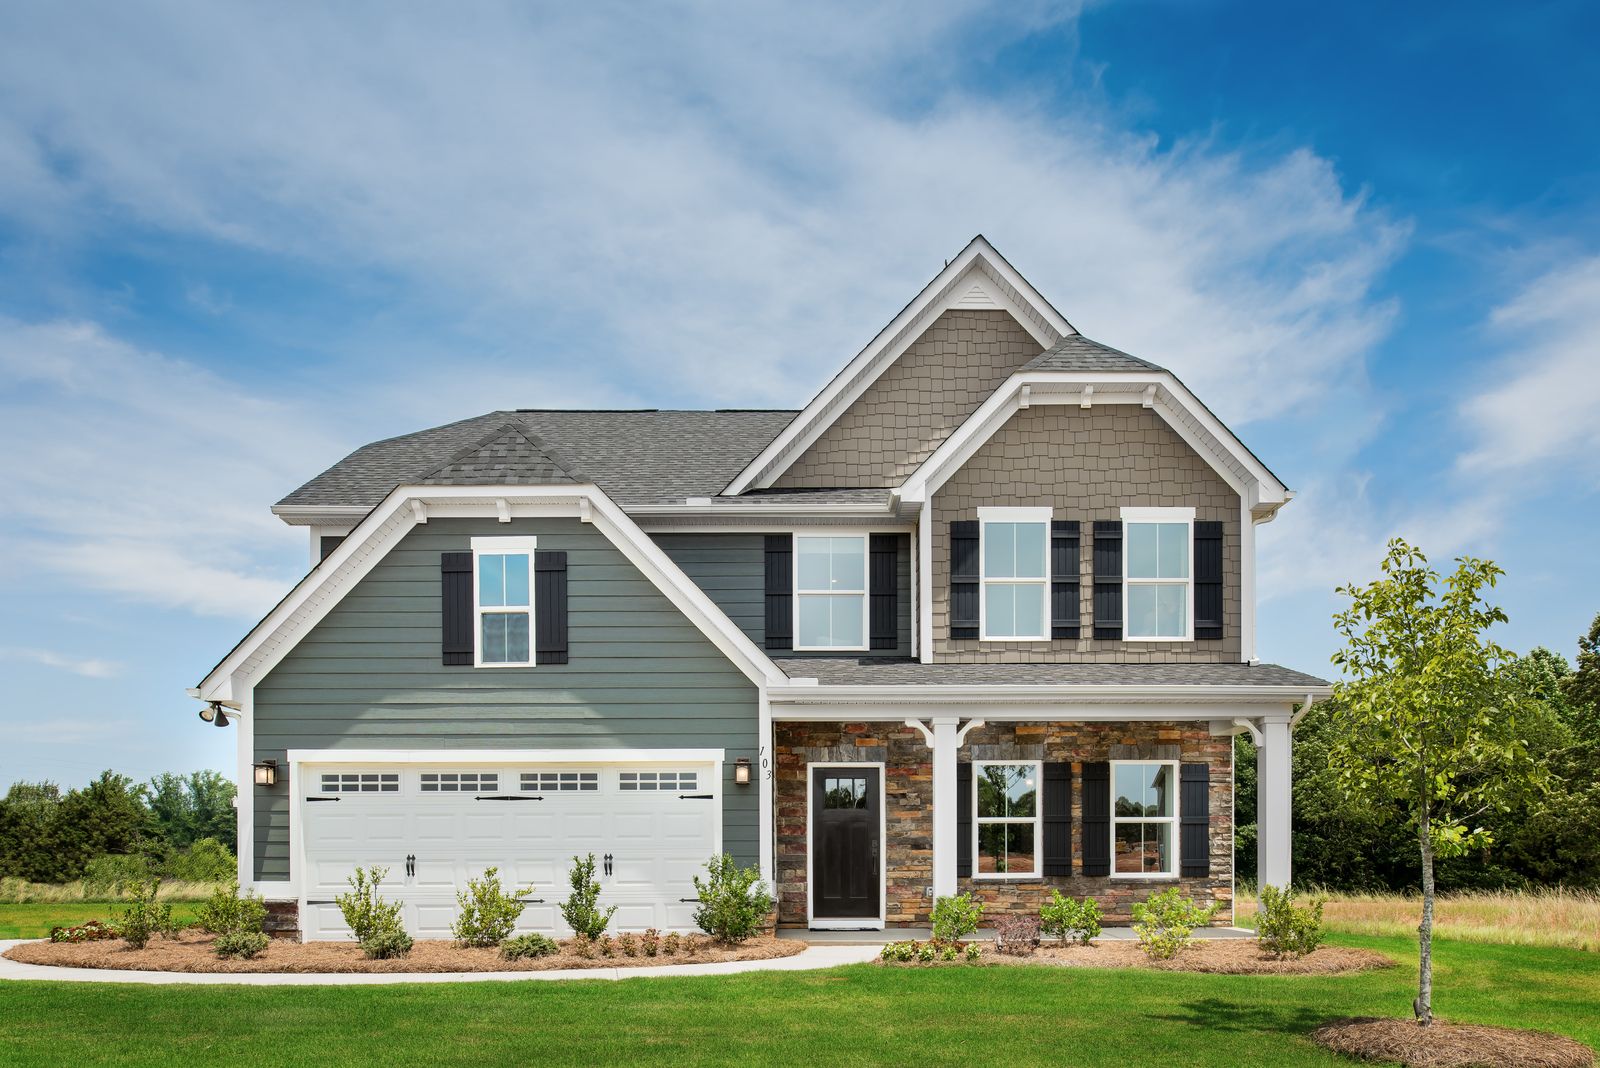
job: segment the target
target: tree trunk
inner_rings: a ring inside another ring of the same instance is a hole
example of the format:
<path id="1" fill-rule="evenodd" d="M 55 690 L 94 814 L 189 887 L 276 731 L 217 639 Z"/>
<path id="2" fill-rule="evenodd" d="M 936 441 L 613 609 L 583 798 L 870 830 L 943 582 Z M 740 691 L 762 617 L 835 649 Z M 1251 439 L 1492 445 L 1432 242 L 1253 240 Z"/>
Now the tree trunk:
<path id="1" fill-rule="evenodd" d="M 1435 887 L 1434 882 L 1434 858 L 1428 819 L 1424 816 L 1420 823 L 1419 838 L 1422 866 L 1423 913 L 1419 930 L 1419 991 L 1413 1007 L 1417 1022 L 1421 1026 L 1430 1026 L 1433 1018 L 1431 1008 L 1432 978 L 1431 942 L 1433 926 Z"/>

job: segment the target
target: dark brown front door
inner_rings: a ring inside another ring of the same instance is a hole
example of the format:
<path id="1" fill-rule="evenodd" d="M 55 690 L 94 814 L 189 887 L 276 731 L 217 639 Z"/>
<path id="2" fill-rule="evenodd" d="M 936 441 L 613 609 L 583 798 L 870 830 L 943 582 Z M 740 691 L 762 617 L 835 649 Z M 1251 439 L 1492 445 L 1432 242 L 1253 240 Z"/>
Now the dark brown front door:
<path id="1" fill-rule="evenodd" d="M 812 769 L 811 807 L 813 860 L 812 914 L 815 919 L 880 919 L 880 832 L 882 799 L 880 769 L 873 767 L 821 767 Z"/>

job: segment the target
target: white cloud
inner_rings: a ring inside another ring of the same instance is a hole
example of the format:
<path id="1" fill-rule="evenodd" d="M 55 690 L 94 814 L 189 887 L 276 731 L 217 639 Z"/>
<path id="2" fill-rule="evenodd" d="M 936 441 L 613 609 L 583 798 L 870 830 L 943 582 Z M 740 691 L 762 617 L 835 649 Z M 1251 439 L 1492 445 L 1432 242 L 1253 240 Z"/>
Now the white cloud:
<path id="1" fill-rule="evenodd" d="M 1462 470 L 1475 477 L 1507 477 L 1538 465 L 1547 465 L 1553 481 L 1574 474 L 1588 483 L 1600 480 L 1600 359 L 1600 255 L 1565 262 L 1541 274 L 1491 314 L 1490 327 L 1499 337 L 1506 355 L 1487 378 L 1483 390 L 1463 403 L 1462 415 L 1477 436 L 1476 444 L 1460 458 Z"/>
<path id="2" fill-rule="evenodd" d="M 1070 23 L 1076 8 L 895 5 L 870 12 L 843 3 L 824 9 L 708 11 L 613 5 L 534 11 L 516 5 L 413 9 L 397 18 L 388 7 L 276 10 L 218 5 L 12 12 L 0 34 L 0 87 L 19 120 L 0 129 L 0 156 L 59 174 L 54 192 L 118 217 L 351 272 L 376 268 L 408 280 L 416 299 L 471 327 L 484 349 L 551 368 L 602 359 L 609 374 L 648 400 L 673 391 L 704 403 L 795 404 L 835 372 L 972 233 L 983 231 L 1086 332 L 1174 367 L 1227 418 L 1242 421 L 1304 401 L 1353 376 L 1393 313 L 1370 293 L 1407 231 L 1343 190 L 1330 162 L 1307 151 L 1249 157 L 1200 140 L 1163 147 L 1086 102 L 1046 108 L 1027 96 L 980 97 L 963 78 L 967 60 L 1048 23 Z"/>
<path id="3" fill-rule="evenodd" d="M 28 661 L 88 678 L 104 679 L 113 677 L 121 673 L 123 665 L 115 662 L 92 658 L 77 658 L 41 649 L 0 649 L 0 659 L 8 659 Z"/>

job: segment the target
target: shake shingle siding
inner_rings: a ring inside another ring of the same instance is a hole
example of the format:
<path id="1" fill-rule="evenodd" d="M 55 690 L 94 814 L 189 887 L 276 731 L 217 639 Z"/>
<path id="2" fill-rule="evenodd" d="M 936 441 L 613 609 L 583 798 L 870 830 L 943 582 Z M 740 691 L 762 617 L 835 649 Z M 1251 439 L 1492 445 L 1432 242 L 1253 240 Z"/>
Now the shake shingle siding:
<path id="1" fill-rule="evenodd" d="M 532 519 L 500 524 L 491 519 L 436 519 L 415 529 L 257 686 L 255 693 L 255 758 L 285 761 L 287 749 L 407 749 L 720 748 L 726 750 L 723 830 L 725 847 L 746 865 L 757 860 L 756 792 L 732 787 L 732 760 L 757 756 L 755 687 L 598 530 L 575 519 Z M 474 669 L 440 664 L 440 553 L 468 550 L 471 536 L 537 535 L 540 549 L 568 553 L 570 663 L 531 668 Z M 302 787 L 293 784 L 255 791 L 256 872 L 259 879 L 280 881 L 288 876 L 288 805 Z"/>

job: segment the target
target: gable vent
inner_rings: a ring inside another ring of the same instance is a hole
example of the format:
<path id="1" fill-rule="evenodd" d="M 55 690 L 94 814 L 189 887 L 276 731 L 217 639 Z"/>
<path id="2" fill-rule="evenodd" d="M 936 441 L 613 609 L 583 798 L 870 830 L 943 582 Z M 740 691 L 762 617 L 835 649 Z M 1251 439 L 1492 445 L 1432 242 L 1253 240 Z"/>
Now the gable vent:
<path id="1" fill-rule="evenodd" d="M 952 308 L 963 309 L 995 309 L 1001 307 L 981 284 L 974 283 L 959 299 L 952 304 Z"/>

